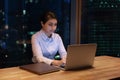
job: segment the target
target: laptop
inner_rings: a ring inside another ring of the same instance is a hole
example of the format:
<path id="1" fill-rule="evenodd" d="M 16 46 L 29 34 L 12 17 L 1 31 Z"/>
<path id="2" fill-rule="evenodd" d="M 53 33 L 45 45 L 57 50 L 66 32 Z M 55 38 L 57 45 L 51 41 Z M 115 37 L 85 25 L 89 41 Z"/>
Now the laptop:
<path id="1" fill-rule="evenodd" d="M 21 69 L 23 69 L 39 74 L 44 74 L 52 72 L 54 72 L 58 71 L 62 69 L 63 70 L 71 70 L 80 69 L 93 67 L 92 66 L 94 62 L 94 59 L 96 51 L 97 44 L 75 44 L 73 45 L 68 45 L 67 52 L 68 54 L 67 55 L 66 64 L 61 65 L 61 67 L 55 66 L 51 66 L 47 64 L 43 63 L 39 63 L 31 64 L 20 66 Z"/>
<path id="2" fill-rule="evenodd" d="M 64 65 L 65 64 L 61 65 L 61 66 L 63 70 L 68 70 L 81 69 L 86 68 L 84 69 L 88 68 L 92 68 L 93 67 L 94 59 L 96 52 L 97 44 L 75 44 L 73 45 L 68 45 L 67 52 L 68 54 L 67 55 L 66 64 Z"/>
<path id="3" fill-rule="evenodd" d="M 40 62 L 42 63 L 29 64 L 20 66 L 19 68 L 22 69 L 35 73 L 41 75 L 41 74 L 45 74 L 58 71 L 60 70 L 60 68 L 53 66 L 51 66 L 47 64 Z"/>

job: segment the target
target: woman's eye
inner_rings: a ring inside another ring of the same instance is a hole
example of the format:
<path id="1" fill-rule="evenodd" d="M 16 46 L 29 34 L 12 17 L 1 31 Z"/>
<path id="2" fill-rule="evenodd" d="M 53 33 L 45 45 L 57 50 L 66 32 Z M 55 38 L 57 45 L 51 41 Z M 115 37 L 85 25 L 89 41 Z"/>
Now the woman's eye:
<path id="1" fill-rule="evenodd" d="M 54 24 L 49 24 L 47 25 L 52 26 Z"/>
<path id="2" fill-rule="evenodd" d="M 54 23 L 47 24 L 50 26 L 57 26 L 57 23 L 53 24 Z"/>
<path id="3" fill-rule="evenodd" d="M 57 26 L 57 23 L 54 25 Z"/>

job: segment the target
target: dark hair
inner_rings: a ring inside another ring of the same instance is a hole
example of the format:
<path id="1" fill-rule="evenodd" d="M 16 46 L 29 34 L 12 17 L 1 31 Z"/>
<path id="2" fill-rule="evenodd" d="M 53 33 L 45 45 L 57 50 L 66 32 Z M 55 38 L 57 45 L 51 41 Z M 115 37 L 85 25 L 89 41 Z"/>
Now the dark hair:
<path id="1" fill-rule="evenodd" d="M 48 20 L 52 19 L 56 19 L 57 21 L 57 18 L 55 14 L 53 12 L 49 11 L 49 12 L 42 13 L 44 14 L 42 15 L 40 21 L 44 22 L 42 23 L 45 24 Z"/>

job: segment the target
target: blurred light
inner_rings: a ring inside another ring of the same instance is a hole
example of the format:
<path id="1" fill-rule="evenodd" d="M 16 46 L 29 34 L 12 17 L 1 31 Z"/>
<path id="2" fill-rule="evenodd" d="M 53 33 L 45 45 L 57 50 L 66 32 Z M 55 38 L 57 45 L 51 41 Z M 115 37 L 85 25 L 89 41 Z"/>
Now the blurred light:
<path id="1" fill-rule="evenodd" d="M 2 12 L 3 15 L 6 13 Z"/>
<path id="2" fill-rule="evenodd" d="M 119 52 L 117 55 L 118 56 L 120 56 Z"/>
<path id="3" fill-rule="evenodd" d="M 6 59 L 8 56 L 9 55 L 5 55 Z"/>
<path id="4" fill-rule="evenodd" d="M 26 43 L 23 44 L 24 46 L 25 49 L 27 46 L 27 44 Z"/>
<path id="5" fill-rule="evenodd" d="M 18 15 L 15 16 L 18 17 Z"/>
<path id="6" fill-rule="evenodd" d="M 27 33 L 30 35 L 32 35 L 36 33 L 35 31 L 32 31 Z"/>
<path id="7" fill-rule="evenodd" d="M 103 2 L 100 2 L 100 4 L 103 4 Z"/>
<path id="8" fill-rule="evenodd" d="M 105 4 L 108 4 L 106 1 Z"/>
<path id="9" fill-rule="evenodd" d="M 19 44 L 19 41 L 16 41 L 16 44 Z"/>
<path id="10" fill-rule="evenodd" d="M 28 27 L 23 25 L 22 28 L 24 29 Z"/>
<path id="11" fill-rule="evenodd" d="M 26 10 L 23 10 L 23 15 L 27 14 L 26 13 Z"/>
<path id="12" fill-rule="evenodd" d="M 114 6 L 115 5 L 111 5 L 112 9 Z"/>
<path id="13" fill-rule="evenodd" d="M 5 24 L 4 29 L 8 30 L 10 28 L 8 27 L 10 26 L 6 25 Z"/>
<path id="14" fill-rule="evenodd" d="M 9 34 L 6 34 L 6 37 L 9 37 Z"/>
<path id="15" fill-rule="evenodd" d="M 33 1 L 34 0 L 30 0 L 28 1 L 32 3 Z"/>

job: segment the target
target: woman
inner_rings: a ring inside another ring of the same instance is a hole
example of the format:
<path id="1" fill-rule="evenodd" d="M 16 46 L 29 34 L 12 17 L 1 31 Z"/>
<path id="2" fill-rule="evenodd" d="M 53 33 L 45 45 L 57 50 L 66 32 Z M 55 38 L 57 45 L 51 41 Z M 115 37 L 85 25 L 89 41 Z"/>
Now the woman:
<path id="1" fill-rule="evenodd" d="M 57 27 L 57 19 L 54 13 L 52 12 L 48 12 L 46 13 L 41 17 L 41 21 L 40 22 L 42 26 L 42 29 L 36 33 L 32 36 L 32 44 L 33 58 L 33 62 L 43 62 L 50 65 L 59 66 L 65 63 L 66 61 L 66 57 L 67 53 L 64 47 L 61 37 L 56 33 L 54 33 Z M 59 52 L 61 59 L 62 60 L 55 60 L 54 57 L 55 56 L 57 52 Z"/>

